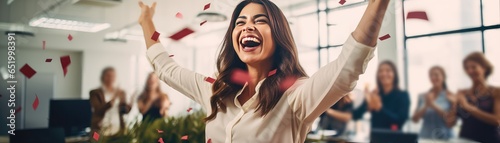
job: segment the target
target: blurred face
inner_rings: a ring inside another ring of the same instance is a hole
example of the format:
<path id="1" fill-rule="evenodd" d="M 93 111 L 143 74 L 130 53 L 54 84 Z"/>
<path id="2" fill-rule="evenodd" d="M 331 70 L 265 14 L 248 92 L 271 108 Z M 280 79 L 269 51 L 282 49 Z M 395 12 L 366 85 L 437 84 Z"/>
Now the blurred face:
<path id="1" fill-rule="evenodd" d="M 157 78 L 156 74 L 151 74 L 150 78 L 148 80 L 148 85 L 150 85 L 149 87 L 150 89 L 154 89 L 158 87 L 159 83 L 158 85 L 158 76 Z"/>
<path id="2" fill-rule="evenodd" d="M 436 68 L 433 68 L 430 72 L 430 80 L 433 86 L 436 87 L 441 87 L 443 84 L 444 80 L 444 76 L 440 70 Z"/>
<path id="3" fill-rule="evenodd" d="M 269 62 L 275 50 L 274 40 L 273 40 L 269 23 L 269 19 L 263 6 L 259 4 L 251 3 L 243 8 L 235 22 L 235 28 L 233 29 L 232 38 L 233 46 L 238 56 L 243 62 L 247 64 L 263 62 Z"/>
<path id="4" fill-rule="evenodd" d="M 112 86 L 114 83 L 116 76 L 115 72 L 114 70 L 110 70 L 106 72 L 105 73 L 105 74 L 103 78 L 103 81 L 104 85 L 108 86 Z"/>
<path id="5" fill-rule="evenodd" d="M 467 61 L 465 64 L 465 67 L 464 67 L 467 74 L 473 81 L 480 81 L 484 80 L 485 73 L 485 69 L 482 66 L 475 62 L 471 61 Z"/>
<path id="6" fill-rule="evenodd" d="M 381 64 L 378 70 L 378 78 L 382 84 L 383 85 L 392 85 L 394 80 L 394 73 L 391 67 L 387 64 Z"/>

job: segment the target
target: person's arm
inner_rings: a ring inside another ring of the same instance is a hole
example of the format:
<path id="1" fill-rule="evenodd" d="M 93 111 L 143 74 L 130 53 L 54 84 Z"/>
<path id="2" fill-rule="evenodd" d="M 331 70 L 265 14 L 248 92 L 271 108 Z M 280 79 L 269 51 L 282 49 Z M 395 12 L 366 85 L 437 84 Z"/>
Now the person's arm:
<path id="1" fill-rule="evenodd" d="M 345 103 L 344 107 L 340 109 L 333 109 L 331 108 L 327 109 L 326 114 L 327 115 L 340 121 L 346 123 L 352 120 L 352 105 L 353 107 L 352 103 Z"/>
<path id="2" fill-rule="evenodd" d="M 423 95 L 420 95 L 418 99 L 417 108 L 416 107 L 415 112 L 412 118 L 412 120 L 414 123 L 418 123 L 419 121 L 425 113 L 427 109 L 427 104 L 425 104 L 423 100 L 423 96 L 425 96 L 425 94 L 421 94 Z"/>
<path id="3" fill-rule="evenodd" d="M 409 116 L 409 107 L 410 105 L 409 96 L 407 92 L 403 92 L 402 94 L 398 95 L 392 95 L 395 96 L 399 96 L 398 101 L 391 104 L 397 104 L 398 109 L 390 109 L 386 107 L 388 106 L 383 107 L 380 111 L 380 113 L 384 114 L 387 118 L 388 116 L 387 120 L 391 120 L 395 124 L 397 124 L 399 128 L 405 123 Z"/>
<path id="4" fill-rule="evenodd" d="M 383 18 L 389 3 L 389 0 L 370 0 L 366 10 L 357 27 L 352 33 L 345 43 L 339 56 L 335 61 L 331 62 L 316 72 L 310 79 L 306 80 L 303 84 L 296 86 L 295 90 L 290 91 L 289 102 L 298 119 L 308 122 L 311 122 L 315 119 L 341 98 L 349 92 L 353 90 L 360 75 L 364 73 L 368 63 L 373 56 L 375 48 L 373 48 L 376 44 Z"/>
<path id="5" fill-rule="evenodd" d="M 209 113 L 211 109 L 210 106 L 210 98 L 212 94 L 211 83 L 205 81 L 205 76 L 181 67 L 171 58 L 164 47 L 157 41 L 152 40 L 151 38 L 153 34 L 156 30 L 152 21 L 152 17 L 154 13 L 154 5 L 150 7 L 140 2 L 139 6 L 140 6 L 142 11 L 141 16 L 139 19 L 139 22 L 142 27 L 144 33 L 144 37 L 146 42 L 146 46 L 148 47 L 147 54 L 148 59 L 152 65 L 155 73 L 158 77 L 168 85 L 181 93 L 191 99 L 202 105 L 203 108 Z"/>
<path id="6" fill-rule="evenodd" d="M 98 91 L 94 90 L 93 90 L 89 92 L 90 99 L 89 99 L 94 112 L 97 114 L 104 115 L 105 112 L 109 109 L 110 109 L 113 104 L 113 102 L 115 97 L 111 100 L 109 102 L 101 101 L 99 98 L 100 95 L 99 95 Z"/>
<path id="7" fill-rule="evenodd" d="M 365 99 L 360 106 L 353 111 L 353 118 L 354 120 L 358 120 L 361 119 L 367 110 L 368 106 L 367 108 L 367 103 Z"/>
<path id="8" fill-rule="evenodd" d="M 445 122 L 448 127 L 451 127 L 455 125 L 453 121 L 453 117 L 451 116 L 455 116 L 455 111 L 454 111 L 456 104 L 453 100 L 448 100 L 450 105 L 450 107 L 448 111 L 446 111 L 441 108 L 434 103 L 436 102 L 430 102 L 428 103 L 429 107 L 435 110 Z M 449 99 L 448 95 L 449 96 L 452 96 L 451 93 L 447 93 L 447 98 Z"/>
<path id="9" fill-rule="evenodd" d="M 356 28 L 352 34 L 354 38 L 357 41 L 365 45 L 371 46 L 372 47 L 376 46 L 379 33 L 383 20 L 385 14 L 390 0 L 369 0 L 369 3 L 363 15 Z"/>
<path id="10" fill-rule="evenodd" d="M 494 102 L 494 109 L 493 113 L 488 113 L 483 111 L 467 102 L 464 96 L 461 97 L 463 98 L 459 98 L 459 103 L 461 104 L 462 108 L 468 112 L 473 116 L 482 121 L 488 124 L 495 126 L 500 126 L 500 102 L 499 93 L 495 88 L 495 90 L 492 96 L 493 96 Z"/>

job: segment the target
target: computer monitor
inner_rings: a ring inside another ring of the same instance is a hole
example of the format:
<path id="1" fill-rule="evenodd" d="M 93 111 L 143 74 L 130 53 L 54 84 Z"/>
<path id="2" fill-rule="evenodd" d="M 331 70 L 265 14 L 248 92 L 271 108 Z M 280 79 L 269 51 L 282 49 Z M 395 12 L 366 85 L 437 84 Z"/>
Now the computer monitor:
<path id="1" fill-rule="evenodd" d="M 418 143 L 418 135 L 413 133 L 404 133 L 399 131 L 395 131 L 379 129 L 372 129 L 371 133 L 370 134 L 370 143 Z"/>
<path id="2" fill-rule="evenodd" d="M 50 102 L 49 117 L 49 127 L 60 127 L 64 129 L 66 136 L 77 136 L 86 135 L 85 128 L 90 127 L 91 121 L 91 106 L 89 100 L 83 100 L 79 99 L 73 100 L 56 100 L 52 99 Z"/>

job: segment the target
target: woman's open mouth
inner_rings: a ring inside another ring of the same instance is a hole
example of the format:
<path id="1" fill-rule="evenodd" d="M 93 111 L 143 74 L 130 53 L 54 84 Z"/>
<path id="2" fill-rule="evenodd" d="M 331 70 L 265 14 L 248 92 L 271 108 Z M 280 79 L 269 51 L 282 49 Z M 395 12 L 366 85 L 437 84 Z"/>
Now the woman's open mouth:
<path id="1" fill-rule="evenodd" d="M 240 41 L 241 46 L 242 44 L 242 50 L 245 52 L 250 52 L 255 50 L 261 45 L 261 41 L 258 37 L 252 36 L 245 36 L 247 37 L 243 37 Z"/>

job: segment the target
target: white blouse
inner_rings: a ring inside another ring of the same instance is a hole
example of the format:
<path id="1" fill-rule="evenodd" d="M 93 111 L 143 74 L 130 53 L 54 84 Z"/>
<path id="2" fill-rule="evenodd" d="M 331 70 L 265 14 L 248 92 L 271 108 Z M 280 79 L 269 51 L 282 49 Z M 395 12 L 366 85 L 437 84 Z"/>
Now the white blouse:
<path id="1" fill-rule="evenodd" d="M 258 94 L 261 84 L 264 79 L 257 84 L 256 89 L 256 93 L 251 98 L 241 106 L 237 98 L 243 90 L 238 92 L 234 99 L 224 101 L 227 107 L 227 112 L 218 112 L 215 119 L 206 123 L 206 140 L 210 139 L 214 143 L 303 143 L 311 129 L 312 122 L 331 106 L 347 93 L 353 90 L 359 75 L 364 73 L 369 60 L 373 58 L 375 48 L 359 43 L 350 35 L 346 42 L 344 43 L 342 51 L 337 60 L 333 61 L 321 68 L 313 75 L 309 78 L 299 79 L 292 87 L 287 90 L 274 108 L 265 116 L 261 117 L 259 112 L 254 112 L 258 103 Z M 211 112 L 210 101 L 212 94 L 211 88 L 212 84 L 204 80 L 206 76 L 194 72 L 180 67 L 169 55 L 161 44 L 158 43 L 151 46 L 147 51 L 147 56 L 159 78 L 173 88 L 200 104 L 201 104 L 208 116 Z"/>

